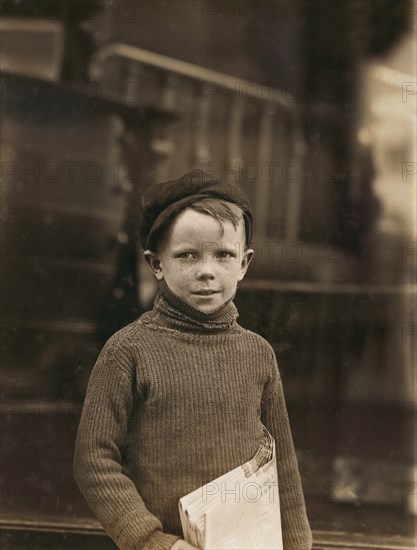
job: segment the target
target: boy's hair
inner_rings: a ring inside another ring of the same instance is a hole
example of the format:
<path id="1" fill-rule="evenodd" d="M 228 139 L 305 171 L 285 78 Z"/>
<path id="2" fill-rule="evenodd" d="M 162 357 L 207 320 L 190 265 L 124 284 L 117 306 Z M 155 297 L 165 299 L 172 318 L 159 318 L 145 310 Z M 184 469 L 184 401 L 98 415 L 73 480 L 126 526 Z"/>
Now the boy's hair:
<path id="1" fill-rule="evenodd" d="M 230 222 L 236 231 L 241 220 L 244 222 L 242 209 L 237 205 L 221 199 L 217 199 L 209 197 L 201 199 L 190 204 L 188 207 L 200 213 L 207 214 L 218 220 L 221 226 L 222 234 L 224 233 L 223 226 L 223 222 Z"/>
<path id="2" fill-rule="evenodd" d="M 237 229 L 241 221 L 245 223 L 243 210 L 236 204 L 220 199 L 210 197 L 199 199 L 181 209 L 176 212 L 176 215 L 167 220 L 165 224 L 161 226 L 153 236 L 152 240 L 154 244 L 154 248 L 157 248 L 158 243 L 162 242 L 166 235 L 170 226 L 177 216 L 187 208 L 189 208 L 197 212 L 211 216 L 218 221 L 221 227 L 222 236 L 224 232 L 223 223 L 228 222 L 232 224 L 235 230 Z M 249 246 L 247 242 L 245 246 Z"/>

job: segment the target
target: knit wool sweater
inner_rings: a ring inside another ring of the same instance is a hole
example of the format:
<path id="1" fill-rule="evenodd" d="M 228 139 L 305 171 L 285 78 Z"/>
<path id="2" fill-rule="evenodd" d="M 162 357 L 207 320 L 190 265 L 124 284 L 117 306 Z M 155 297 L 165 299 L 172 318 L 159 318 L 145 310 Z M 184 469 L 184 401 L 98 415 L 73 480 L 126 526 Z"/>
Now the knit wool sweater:
<path id="1" fill-rule="evenodd" d="M 168 550 L 182 534 L 178 505 L 181 497 L 252 458 L 263 438 L 263 424 L 275 438 L 284 546 L 284 550 L 309 550 L 312 542 L 278 367 L 272 347 L 261 337 L 237 324 L 237 310 L 231 300 L 211 314 L 198 311 L 181 300 L 162 282 L 152 310 L 113 335 L 103 347 L 91 374 L 77 436 L 74 463 L 74 475 L 82 493 L 104 528 L 122 550 Z"/>

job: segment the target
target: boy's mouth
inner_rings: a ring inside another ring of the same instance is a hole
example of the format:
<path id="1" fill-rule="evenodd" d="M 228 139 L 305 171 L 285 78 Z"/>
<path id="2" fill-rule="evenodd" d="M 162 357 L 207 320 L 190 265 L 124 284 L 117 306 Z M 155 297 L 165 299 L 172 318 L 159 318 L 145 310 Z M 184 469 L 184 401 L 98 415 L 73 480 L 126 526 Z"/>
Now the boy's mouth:
<path id="1" fill-rule="evenodd" d="M 205 289 L 207 290 L 203 290 L 195 291 L 194 294 L 204 296 L 209 296 L 213 294 L 218 293 L 218 291 L 209 289 Z"/>

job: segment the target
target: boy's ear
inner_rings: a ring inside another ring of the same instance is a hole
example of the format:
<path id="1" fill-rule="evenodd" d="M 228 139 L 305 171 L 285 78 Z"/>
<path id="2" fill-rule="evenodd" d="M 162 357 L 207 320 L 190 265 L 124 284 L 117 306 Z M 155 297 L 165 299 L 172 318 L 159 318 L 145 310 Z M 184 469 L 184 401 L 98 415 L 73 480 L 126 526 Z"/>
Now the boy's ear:
<path id="1" fill-rule="evenodd" d="M 157 254 L 147 249 L 144 253 L 144 257 L 151 269 L 158 281 L 163 279 L 163 273 L 161 267 L 160 260 Z"/>
<path id="2" fill-rule="evenodd" d="M 249 248 L 244 251 L 243 256 L 241 262 L 241 271 L 239 276 L 238 281 L 241 281 L 244 277 L 246 273 L 250 263 L 252 261 L 254 254 L 254 250 Z"/>

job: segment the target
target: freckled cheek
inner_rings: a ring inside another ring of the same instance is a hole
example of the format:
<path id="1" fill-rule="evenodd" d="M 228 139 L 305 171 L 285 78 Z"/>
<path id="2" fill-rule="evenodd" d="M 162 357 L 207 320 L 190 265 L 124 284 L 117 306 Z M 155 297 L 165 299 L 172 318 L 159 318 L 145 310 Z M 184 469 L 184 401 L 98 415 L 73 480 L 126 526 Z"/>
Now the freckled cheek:
<path id="1" fill-rule="evenodd" d="M 227 263 L 226 263 L 221 266 L 221 271 L 222 269 L 223 273 L 229 276 L 233 276 L 239 272 L 240 271 L 239 264 L 238 264 L 234 262 L 229 262 Z"/>
<path id="2" fill-rule="evenodd" d="M 181 266 L 177 269 L 175 273 L 175 277 L 180 281 L 184 281 L 189 278 L 193 277 L 195 272 L 195 267 L 188 265 L 190 266 Z"/>

